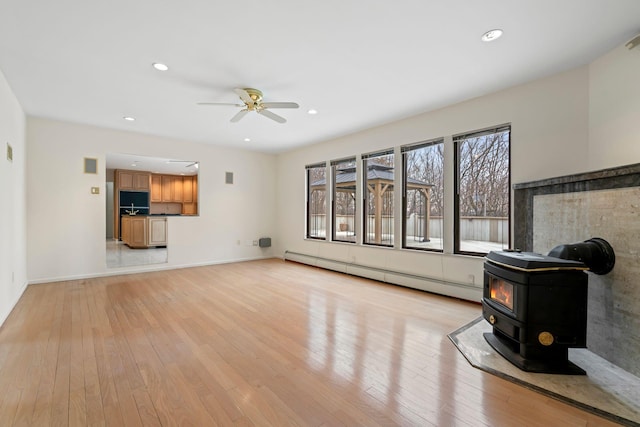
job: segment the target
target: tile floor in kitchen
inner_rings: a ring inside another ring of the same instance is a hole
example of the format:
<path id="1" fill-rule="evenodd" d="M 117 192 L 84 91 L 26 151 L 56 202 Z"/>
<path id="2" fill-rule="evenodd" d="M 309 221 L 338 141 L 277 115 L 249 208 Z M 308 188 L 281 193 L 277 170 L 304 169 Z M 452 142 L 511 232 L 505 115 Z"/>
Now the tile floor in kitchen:
<path id="1" fill-rule="evenodd" d="M 110 239 L 106 240 L 106 253 L 107 267 L 112 268 L 167 263 L 167 248 L 163 247 L 143 249 L 132 249 L 122 242 Z"/>

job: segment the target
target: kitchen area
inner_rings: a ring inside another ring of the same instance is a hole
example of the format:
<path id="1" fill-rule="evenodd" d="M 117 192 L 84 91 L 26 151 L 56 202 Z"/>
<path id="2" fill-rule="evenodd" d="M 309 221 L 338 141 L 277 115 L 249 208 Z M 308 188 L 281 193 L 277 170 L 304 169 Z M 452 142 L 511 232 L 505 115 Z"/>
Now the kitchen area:
<path id="1" fill-rule="evenodd" d="M 143 170 L 142 160 L 130 163 L 131 169 L 107 169 L 107 267 L 118 267 L 162 263 L 167 263 L 168 223 L 167 216 L 198 216 L 198 162 L 193 162 L 187 165 L 170 165 L 175 170 L 180 170 L 179 174 L 159 171 L 161 162 L 152 166 L 149 158 L 145 160 L 148 170 Z M 162 160 L 164 164 L 181 161 Z"/>

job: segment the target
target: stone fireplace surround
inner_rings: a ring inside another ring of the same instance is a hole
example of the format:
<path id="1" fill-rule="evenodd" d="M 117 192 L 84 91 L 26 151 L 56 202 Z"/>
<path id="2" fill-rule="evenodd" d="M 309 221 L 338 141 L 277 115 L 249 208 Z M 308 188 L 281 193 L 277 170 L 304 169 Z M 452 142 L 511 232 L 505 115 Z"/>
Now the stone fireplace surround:
<path id="1" fill-rule="evenodd" d="M 599 237 L 608 241 L 615 251 L 616 263 L 612 272 L 601 277 L 589 272 L 587 346 L 589 350 L 634 375 L 640 377 L 640 280 L 640 163 L 620 167 L 514 185 L 514 247 L 522 250 L 546 254 L 557 245 L 584 241 L 593 237 Z"/>

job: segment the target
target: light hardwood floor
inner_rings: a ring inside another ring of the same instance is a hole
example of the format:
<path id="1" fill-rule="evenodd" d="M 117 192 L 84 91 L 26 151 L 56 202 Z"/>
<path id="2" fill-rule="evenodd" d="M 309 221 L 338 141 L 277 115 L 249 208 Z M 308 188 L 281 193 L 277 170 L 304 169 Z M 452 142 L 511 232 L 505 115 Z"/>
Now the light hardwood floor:
<path id="1" fill-rule="evenodd" d="M 480 305 L 278 260 L 259 261 L 29 286 L 0 331 L 0 426 L 22 425 L 49 426 L 141 425 L 244 426 L 358 426 L 448 426 L 452 425 L 485 426 L 609 426 L 610 422 L 471 367 L 448 339 L 446 335 L 480 315 Z"/>

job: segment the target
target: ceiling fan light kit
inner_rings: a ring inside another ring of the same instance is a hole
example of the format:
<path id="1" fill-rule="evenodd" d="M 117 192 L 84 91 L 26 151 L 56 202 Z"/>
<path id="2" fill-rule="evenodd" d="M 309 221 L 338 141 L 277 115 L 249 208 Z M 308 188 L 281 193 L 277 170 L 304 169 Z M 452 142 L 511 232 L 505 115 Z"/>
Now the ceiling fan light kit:
<path id="1" fill-rule="evenodd" d="M 233 90 L 242 100 L 243 104 L 219 103 L 209 103 L 207 102 L 199 103 L 199 105 L 218 105 L 244 107 L 232 117 L 230 121 L 234 123 L 240 121 L 248 112 L 253 111 L 263 116 L 280 123 L 286 123 L 286 118 L 274 113 L 269 109 L 295 109 L 300 107 L 296 102 L 263 102 L 263 94 L 260 90 L 252 88 L 237 88 Z"/>

